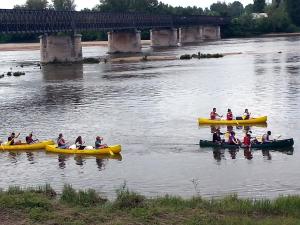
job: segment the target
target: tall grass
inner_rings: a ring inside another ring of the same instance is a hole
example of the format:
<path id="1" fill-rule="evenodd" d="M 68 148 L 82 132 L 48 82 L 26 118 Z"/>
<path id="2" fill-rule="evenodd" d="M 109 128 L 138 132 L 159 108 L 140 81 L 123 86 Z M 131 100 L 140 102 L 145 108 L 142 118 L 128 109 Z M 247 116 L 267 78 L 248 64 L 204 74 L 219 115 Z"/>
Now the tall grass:
<path id="1" fill-rule="evenodd" d="M 128 189 L 126 183 L 116 191 L 116 199 L 109 202 L 98 194 L 93 190 L 77 191 L 70 185 L 65 185 L 61 195 L 54 197 L 56 193 L 49 185 L 33 188 L 23 189 L 19 187 L 11 187 L 6 191 L 0 190 L 0 212 L 22 212 L 24 217 L 30 221 L 40 224 L 92 224 L 97 221 L 106 224 L 196 224 L 225 225 L 256 224 L 266 225 L 292 224 L 300 224 L 300 196 L 294 196 L 280 197 L 273 200 L 263 199 L 259 200 L 251 199 L 241 199 L 235 194 L 222 198 L 204 199 L 200 197 L 196 197 L 189 199 L 167 195 L 163 197 L 148 198 Z"/>
<path id="2" fill-rule="evenodd" d="M 50 210 L 52 207 L 50 200 L 45 191 L 46 187 L 45 188 L 35 189 L 23 189 L 19 187 L 14 186 L 10 187 L 9 187 L 7 191 L 1 191 L 0 194 L 0 208 L 5 208 L 24 209 L 41 208 L 46 210 Z"/>
<path id="3" fill-rule="evenodd" d="M 129 208 L 143 207 L 144 203 L 146 198 L 143 196 L 135 192 L 130 191 L 127 187 L 125 182 L 120 188 L 116 190 L 117 197 L 113 204 L 116 208 L 122 209 Z"/>
<path id="4" fill-rule="evenodd" d="M 80 190 L 81 191 L 75 191 L 77 190 L 73 189 L 71 185 L 65 185 L 63 189 L 62 194 L 60 198 L 61 201 L 69 204 L 82 206 L 87 207 L 94 206 L 98 204 L 102 204 L 106 202 L 108 200 L 106 199 L 101 197 L 97 194 L 95 190 L 89 189 L 84 191 Z"/>

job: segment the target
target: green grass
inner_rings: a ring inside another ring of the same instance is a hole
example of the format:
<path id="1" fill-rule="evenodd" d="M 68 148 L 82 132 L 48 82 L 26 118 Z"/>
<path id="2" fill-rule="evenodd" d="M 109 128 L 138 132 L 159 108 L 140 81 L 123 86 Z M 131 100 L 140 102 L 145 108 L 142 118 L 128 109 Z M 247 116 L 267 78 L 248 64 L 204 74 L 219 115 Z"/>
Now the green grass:
<path id="1" fill-rule="evenodd" d="M 263 200 L 244 199 L 238 198 L 236 194 L 219 199 L 204 199 L 200 197 L 196 197 L 189 199 L 167 195 L 163 197 L 147 198 L 137 193 L 130 191 L 125 184 L 121 188 L 117 190 L 117 195 L 115 200 L 109 201 L 98 194 L 93 190 L 85 190 L 77 191 L 67 184 L 60 195 L 56 195 L 55 191 L 48 185 L 36 188 L 22 189 L 18 187 L 11 187 L 6 191 L 0 191 L 0 215 L 3 224 L 49 224 L 72 225 L 99 224 L 181 224 L 196 225 L 200 224 L 215 225 L 278 225 L 300 225 L 300 196 L 294 196 L 280 197 L 274 200 L 262 199 Z"/>
<path id="2" fill-rule="evenodd" d="M 69 204 L 82 206 L 87 207 L 95 206 L 96 205 L 103 204 L 108 200 L 105 198 L 103 198 L 98 195 L 95 190 L 89 189 L 85 191 L 79 190 L 81 191 L 75 191 L 77 190 L 73 189 L 71 185 L 65 185 L 63 190 L 62 193 L 60 200 L 65 203 L 69 203 Z"/>

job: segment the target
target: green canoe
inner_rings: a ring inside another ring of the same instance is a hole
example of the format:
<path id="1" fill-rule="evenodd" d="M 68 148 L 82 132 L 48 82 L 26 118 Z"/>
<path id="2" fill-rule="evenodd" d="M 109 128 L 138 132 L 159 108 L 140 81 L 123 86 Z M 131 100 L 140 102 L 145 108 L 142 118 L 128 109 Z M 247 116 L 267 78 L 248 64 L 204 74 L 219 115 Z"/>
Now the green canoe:
<path id="1" fill-rule="evenodd" d="M 294 141 L 292 137 L 291 139 L 278 140 L 270 142 L 264 143 L 259 143 L 251 145 L 251 148 L 262 149 L 269 149 L 282 148 L 286 148 L 291 147 L 294 145 Z M 200 140 L 200 147 L 210 147 L 229 148 L 238 148 L 240 147 L 245 148 L 244 146 L 238 145 L 231 145 L 227 143 L 218 143 L 206 140 Z"/>

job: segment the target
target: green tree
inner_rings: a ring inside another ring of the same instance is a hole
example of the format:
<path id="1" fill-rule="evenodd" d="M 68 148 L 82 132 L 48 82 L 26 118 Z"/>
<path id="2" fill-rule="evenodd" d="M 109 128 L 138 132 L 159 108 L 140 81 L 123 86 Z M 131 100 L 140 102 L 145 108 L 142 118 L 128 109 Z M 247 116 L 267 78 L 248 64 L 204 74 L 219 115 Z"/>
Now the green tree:
<path id="1" fill-rule="evenodd" d="M 244 8 L 242 3 L 238 1 L 234 1 L 234 2 L 228 5 L 228 7 L 229 15 L 234 18 L 237 17 L 241 16 L 244 11 Z"/>
<path id="2" fill-rule="evenodd" d="M 46 9 L 48 6 L 48 0 L 27 0 L 24 7 L 27 9 L 38 10 Z"/>
<path id="3" fill-rule="evenodd" d="M 229 15 L 228 8 L 227 4 L 224 2 L 216 2 L 218 3 L 214 3 L 210 6 L 210 10 L 215 13 L 213 13 L 213 14 L 221 16 L 227 16 Z"/>
<path id="4" fill-rule="evenodd" d="M 253 12 L 257 13 L 261 13 L 264 12 L 264 11 L 266 4 L 265 0 L 254 0 L 253 8 Z"/>
<path id="5" fill-rule="evenodd" d="M 14 5 L 14 7 L 12 8 L 17 9 L 25 9 L 26 8 L 25 5 Z"/>
<path id="6" fill-rule="evenodd" d="M 74 11 L 76 8 L 76 4 L 75 6 L 74 0 L 52 0 L 53 6 L 55 10 L 61 10 Z"/>
<path id="7" fill-rule="evenodd" d="M 299 0 L 286 0 L 286 9 L 289 16 L 294 23 L 295 24 L 299 26 L 300 26 L 300 5 Z"/>
<path id="8" fill-rule="evenodd" d="M 156 0 L 108 0 L 100 0 L 100 4 L 96 6 L 96 10 L 97 9 L 104 12 L 131 12 L 138 11 L 140 12 L 151 11 L 158 6 L 158 1 Z"/>
<path id="9" fill-rule="evenodd" d="M 246 5 L 244 9 L 245 13 L 249 14 L 253 13 L 253 4 L 249 4 L 247 5 Z"/>

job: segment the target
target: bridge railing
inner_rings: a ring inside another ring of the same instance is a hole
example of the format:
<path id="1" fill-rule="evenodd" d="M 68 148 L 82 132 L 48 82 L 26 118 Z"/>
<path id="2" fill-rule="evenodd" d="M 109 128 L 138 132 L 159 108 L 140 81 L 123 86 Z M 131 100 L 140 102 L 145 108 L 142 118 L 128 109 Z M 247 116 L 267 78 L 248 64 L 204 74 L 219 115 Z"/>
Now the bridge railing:
<path id="1" fill-rule="evenodd" d="M 175 27 L 201 25 L 203 24 L 220 25 L 227 23 L 227 19 L 222 17 L 202 16 L 179 16 L 161 15 L 137 13 L 104 13 L 93 11 L 82 12 L 74 11 L 37 10 L 7 9 L 0 9 L 0 33 L 43 33 L 87 31 L 91 30 L 98 31 L 132 29 L 147 29 L 154 28 Z"/>

